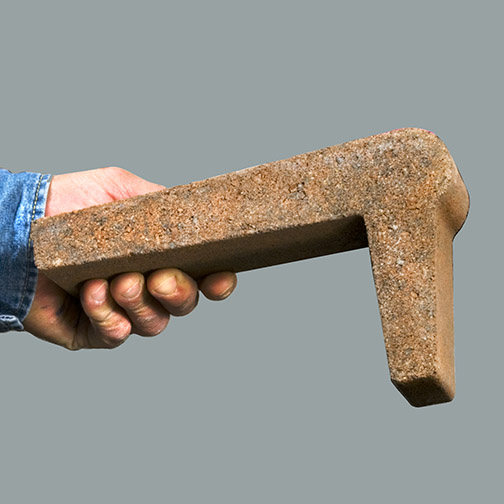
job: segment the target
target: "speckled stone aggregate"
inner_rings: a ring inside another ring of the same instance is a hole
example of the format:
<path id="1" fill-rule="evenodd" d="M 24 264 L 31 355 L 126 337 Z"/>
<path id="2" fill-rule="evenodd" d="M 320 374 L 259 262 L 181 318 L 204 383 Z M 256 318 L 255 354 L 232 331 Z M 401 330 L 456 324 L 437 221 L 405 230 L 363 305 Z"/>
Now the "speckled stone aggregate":
<path id="1" fill-rule="evenodd" d="M 444 143 L 433 133 L 418 129 L 402 129 L 322 149 L 183 186 L 35 221 L 32 230 L 36 265 L 46 275 L 72 294 L 77 294 L 80 282 L 90 278 L 108 278 L 125 271 L 147 272 L 162 267 L 178 267 L 197 278 L 212 272 L 228 270 L 237 272 L 369 246 L 391 378 L 394 384 L 413 406 L 422 406 L 451 400 L 455 393 L 453 335 L 452 240 L 466 218 L 469 205 L 468 194 L 456 167 Z"/>

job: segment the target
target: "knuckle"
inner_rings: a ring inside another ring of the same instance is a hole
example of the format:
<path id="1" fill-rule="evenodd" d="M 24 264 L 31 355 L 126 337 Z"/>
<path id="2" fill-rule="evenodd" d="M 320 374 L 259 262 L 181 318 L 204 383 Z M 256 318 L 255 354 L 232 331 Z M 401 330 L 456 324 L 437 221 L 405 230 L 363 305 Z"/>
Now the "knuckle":
<path id="1" fill-rule="evenodd" d="M 186 315 L 193 311 L 195 307 L 195 306 L 189 303 L 186 303 L 180 307 L 179 310 L 179 315 L 182 316 Z"/>
<path id="2" fill-rule="evenodd" d="M 106 309 L 101 309 L 101 307 L 97 307 L 93 310 L 89 310 L 89 314 L 90 318 L 96 322 L 105 326 L 109 325 L 113 323 L 113 311 Z"/>
<path id="3" fill-rule="evenodd" d="M 177 316 L 183 316 L 188 314 L 193 311 L 196 307 L 198 303 L 198 294 L 191 296 L 182 299 L 179 304 L 174 305 L 173 310 L 173 314 Z"/>
<path id="4" fill-rule="evenodd" d="M 145 315 L 138 316 L 136 319 L 136 325 L 146 328 L 152 328 L 156 327 L 159 323 L 159 318 L 157 315 L 153 314 L 143 314 Z"/>
<path id="5" fill-rule="evenodd" d="M 107 337 L 103 339 L 103 340 L 108 348 L 115 348 L 119 346 L 124 343 L 128 336 L 124 335 L 119 336 L 113 335 L 108 335 Z"/>
<path id="6" fill-rule="evenodd" d="M 148 335 L 152 336 L 156 336 L 162 333 L 165 328 L 166 328 L 167 324 L 168 323 L 166 323 L 159 326 L 155 329 Z"/>
<path id="7" fill-rule="evenodd" d="M 116 166 L 111 166 L 104 168 L 104 169 L 112 175 L 118 175 L 122 174 L 126 172 L 126 170 Z"/>
<path id="8" fill-rule="evenodd" d="M 163 332 L 167 325 L 167 323 L 162 323 L 164 324 L 158 324 L 154 326 L 147 328 L 142 329 L 138 329 L 138 334 L 142 335 L 143 336 L 156 336 Z"/>
<path id="9" fill-rule="evenodd" d="M 108 328 L 103 331 L 103 340 L 110 348 L 114 348 L 122 344 L 128 337 L 131 333 L 131 324 L 127 321 L 120 321 Z"/>
<path id="10" fill-rule="evenodd" d="M 135 321 L 135 327 L 137 333 L 145 336 L 154 336 L 159 334 L 165 329 L 168 324 L 169 320 L 169 316 L 149 315 L 151 316 L 142 317 Z"/>
<path id="11" fill-rule="evenodd" d="M 143 297 L 141 292 L 131 297 L 127 297 L 123 295 L 117 300 L 118 304 L 124 308 L 134 312 L 141 312 L 144 307 Z"/>
<path id="12" fill-rule="evenodd" d="M 187 289 L 189 290 L 184 290 L 178 293 L 178 295 L 172 300 L 173 304 L 181 308 L 186 308 L 196 302 L 198 291 L 193 289 Z"/>
<path id="13" fill-rule="evenodd" d="M 70 341 L 65 343 L 64 346 L 65 349 L 70 351 L 73 352 L 80 350 L 83 348 L 81 345 L 74 340 L 72 340 Z"/>
<path id="14" fill-rule="evenodd" d="M 98 322 L 104 322 L 110 317 L 112 310 L 108 303 L 108 299 L 98 300 L 94 299 L 90 296 L 83 296 L 81 299 L 81 305 L 88 317 Z"/>

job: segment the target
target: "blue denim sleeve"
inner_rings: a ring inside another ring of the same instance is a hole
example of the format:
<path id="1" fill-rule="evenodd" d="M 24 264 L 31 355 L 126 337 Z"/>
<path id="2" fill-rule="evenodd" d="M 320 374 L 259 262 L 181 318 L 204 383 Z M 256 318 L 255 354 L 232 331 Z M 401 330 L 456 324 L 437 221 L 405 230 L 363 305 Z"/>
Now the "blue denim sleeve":
<path id="1" fill-rule="evenodd" d="M 0 332 L 6 332 L 12 330 L 18 331 L 23 330 L 23 321 L 29 312 L 35 293 L 37 282 L 37 270 L 34 263 L 32 244 L 29 237 L 31 228 L 31 221 L 44 216 L 47 197 L 51 176 L 31 172 L 13 173 L 0 168 Z"/>

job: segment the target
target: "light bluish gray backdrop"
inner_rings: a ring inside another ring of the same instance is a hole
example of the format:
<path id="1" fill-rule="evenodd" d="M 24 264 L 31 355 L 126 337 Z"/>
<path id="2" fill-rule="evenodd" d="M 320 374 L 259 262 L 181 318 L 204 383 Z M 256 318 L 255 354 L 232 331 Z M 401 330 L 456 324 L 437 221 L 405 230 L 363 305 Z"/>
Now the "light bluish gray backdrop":
<path id="1" fill-rule="evenodd" d="M 185 319 L 175 319 L 161 336 L 150 340 L 134 336 L 119 350 L 68 352 L 20 332 L 0 335 L 0 501 L 7 503 L 208 503 L 497 502 L 502 493 L 503 423 L 502 244 L 503 129 L 502 10 L 496 1 L 307 2 L 267 1 L 10 1 L 0 3 L 0 165 L 16 171 L 59 173 L 116 165 L 170 187 L 400 127 L 415 126 L 435 131 L 449 147 L 471 194 L 471 213 L 455 244 L 455 307 L 457 394 L 454 403 L 422 409 L 411 408 L 390 383 L 368 253 L 367 249 L 241 274 L 236 295 L 220 304 L 202 300 L 198 310 Z"/>

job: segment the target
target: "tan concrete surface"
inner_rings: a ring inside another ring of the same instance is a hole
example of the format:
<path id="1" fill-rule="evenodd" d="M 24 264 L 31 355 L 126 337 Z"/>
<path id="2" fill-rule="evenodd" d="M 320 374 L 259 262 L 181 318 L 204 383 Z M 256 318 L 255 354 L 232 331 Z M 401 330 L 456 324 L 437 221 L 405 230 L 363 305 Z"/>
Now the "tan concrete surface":
<path id="1" fill-rule="evenodd" d="M 197 278 L 221 270 L 241 271 L 369 246 L 391 378 L 395 385 L 411 404 L 418 406 L 450 401 L 455 393 L 453 340 L 452 240 L 466 218 L 469 204 L 467 191 L 446 146 L 432 132 L 416 129 L 402 129 L 295 156 L 291 158 L 138 197 L 39 220 L 33 223 L 32 236 L 37 267 L 69 292 L 76 294 L 80 283 L 89 278 L 108 278 L 125 271 L 147 272 L 162 267 L 178 267 Z"/>

